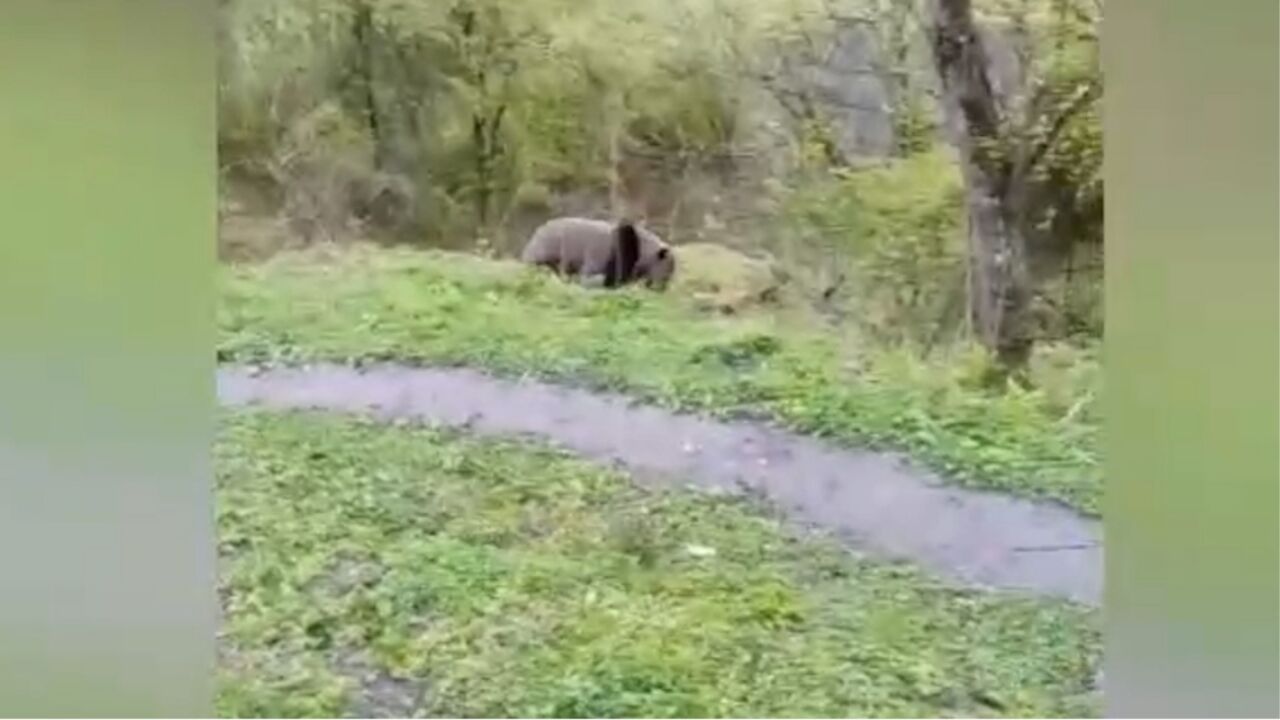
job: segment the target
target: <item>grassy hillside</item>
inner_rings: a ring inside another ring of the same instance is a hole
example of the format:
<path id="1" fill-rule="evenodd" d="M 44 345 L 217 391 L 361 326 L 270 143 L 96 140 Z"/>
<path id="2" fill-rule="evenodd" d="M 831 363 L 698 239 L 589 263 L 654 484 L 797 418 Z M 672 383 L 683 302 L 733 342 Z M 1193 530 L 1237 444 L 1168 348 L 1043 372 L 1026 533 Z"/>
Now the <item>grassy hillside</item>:
<path id="1" fill-rule="evenodd" d="M 1083 695 L 1099 658 L 1096 616 L 1071 606 L 945 588 L 909 569 L 861 561 L 819 537 L 797 538 L 741 501 L 683 492 L 643 491 L 622 475 L 537 447 L 309 414 L 234 413 L 224 417 L 216 452 L 219 542 L 224 613 L 219 711 L 224 717 L 338 716 L 344 712 L 491 717 L 723 716 L 1083 716 L 1098 712 Z"/>
<path id="2" fill-rule="evenodd" d="M 446 253 L 355 248 L 337 253 L 285 253 L 262 265 L 220 268 L 218 359 L 224 362 L 283 363 L 384 360 L 418 363 L 473 365 L 506 375 L 528 374 L 594 387 L 617 389 L 661 405 L 722 415 L 764 417 L 796 430 L 848 443 L 900 449 L 940 470 L 953 482 L 1059 500 L 1090 513 L 1098 512 L 1101 483 L 1097 420 L 1089 411 L 1097 363 L 1076 351 L 1052 350 L 1037 361 L 1037 391 L 985 388 L 981 380 L 986 366 L 979 355 L 960 348 L 923 362 L 912 352 L 880 350 L 816 324 L 798 313 L 759 311 L 731 316 L 708 313 L 680 293 L 659 296 L 640 290 L 612 293 L 588 292 L 505 263 Z"/>

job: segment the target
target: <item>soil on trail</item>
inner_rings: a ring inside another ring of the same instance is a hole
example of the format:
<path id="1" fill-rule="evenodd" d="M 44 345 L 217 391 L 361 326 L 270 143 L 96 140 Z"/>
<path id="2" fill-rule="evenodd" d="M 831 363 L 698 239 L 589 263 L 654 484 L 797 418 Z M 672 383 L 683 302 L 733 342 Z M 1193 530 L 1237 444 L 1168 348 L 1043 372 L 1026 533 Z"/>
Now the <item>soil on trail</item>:
<path id="1" fill-rule="evenodd" d="M 938 477 L 908 464 L 900 455 L 843 449 L 759 424 L 722 422 L 637 405 L 622 397 L 538 383 L 504 381 L 468 369 L 426 369 L 382 365 L 360 369 L 332 365 L 258 372 L 250 368 L 223 367 L 218 372 L 219 401 L 228 406 L 258 405 L 274 409 L 322 409 L 465 428 L 478 434 L 531 435 L 590 458 L 623 465 L 641 481 L 656 482 L 684 481 L 709 490 L 754 493 L 771 501 L 797 520 L 827 528 L 861 550 L 914 563 L 941 576 L 967 584 L 1061 597 L 1096 607 L 1102 599 L 1101 525 L 1062 506 L 947 486 Z"/>

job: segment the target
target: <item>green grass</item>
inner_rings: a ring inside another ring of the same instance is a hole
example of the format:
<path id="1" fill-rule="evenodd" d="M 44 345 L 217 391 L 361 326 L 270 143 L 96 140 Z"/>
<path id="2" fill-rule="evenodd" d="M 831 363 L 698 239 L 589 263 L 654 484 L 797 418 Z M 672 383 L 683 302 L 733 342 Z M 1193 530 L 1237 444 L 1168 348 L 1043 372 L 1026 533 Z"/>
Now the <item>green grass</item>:
<path id="1" fill-rule="evenodd" d="M 747 415 L 766 418 L 795 430 L 855 445 L 898 449 L 937 469 L 952 482 L 1059 500 L 1088 513 L 1098 513 L 1101 483 L 1096 418 L 1071 404 L 1072 393 L 1058 399 L 1050 391 L 991 391 L 978 382 L 984 366 L 968 354 L 926 363 L 905 352 L 883 352 L 850 344 L 789 315 L 714 316 L 698 311 L 689 298 L 635 290 L 608 293 L 585 291 L 514 266 L 463 255 L 361 248 L 326 257 L 310 254 L 284 254 L 263 265 L 221 268 L 218 353 L 220 361 L 288 364 L 309 361 L 395 360 L 408 363 L 473 365 L 501 374 L 528 374 L 592 387 L 615 389 L 664 406 L 725 416 Z"/>
<path id="2" fill-rule="evenodd" d="M 1098 662 L 1099 640 L 1094 613 L 1066 604 L 946 588 L 908 568 L 860 560 L 820 536 L 797 537 L 744 502 L 684 491 L 643 491 L 620 474 L 538 447 L 315 414 L 238 412 L 225 415 L 216 451 L 219 545 L 224 613 L 219 711 L 222 716 L 338 716 L 359 699 L 354 677 L 340 670 L 339 658 L 362 653 L 373 670 L 420 699 L 402 712 L 491 717 L 733 716 L 1083 716 L 1099 711 L 1083 692 Z"/>

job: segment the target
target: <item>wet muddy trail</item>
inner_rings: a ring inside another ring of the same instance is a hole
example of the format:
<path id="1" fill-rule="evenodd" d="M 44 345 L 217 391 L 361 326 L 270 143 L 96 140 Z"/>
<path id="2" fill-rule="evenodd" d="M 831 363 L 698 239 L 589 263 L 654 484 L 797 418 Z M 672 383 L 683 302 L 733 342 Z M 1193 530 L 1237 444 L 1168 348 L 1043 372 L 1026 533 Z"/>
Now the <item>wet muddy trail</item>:
<path id="1" fill-rule="evenodd" d="M 219 368 L 217 379 L 219 400 L 223 405 L 365 413 L 384 419 L 434 423 L 490 435 L 529 435 L 600 462 L 621 464 L 641 481 L 668 482 L 674 479 L 710 490 L 752 493 L 767 499 L 796 520 L 829 529 L 861 551 L 912 562 L 938 575 L 967 584 L 1059 597 L 1094 606 L 1101 604 L 1103 565 L 1100 522 L 1079 516 L 1064 507 L 946 485 L 930 473 L 910 465 L 898 454 L 851 451 L 759 424 L 724 422 L 637 405 L 622 397 L 539 383 L 500 380 L 472 370 L 411 368 L 386 365 L 358 369 L 325 365 L 296 369 Z"/>

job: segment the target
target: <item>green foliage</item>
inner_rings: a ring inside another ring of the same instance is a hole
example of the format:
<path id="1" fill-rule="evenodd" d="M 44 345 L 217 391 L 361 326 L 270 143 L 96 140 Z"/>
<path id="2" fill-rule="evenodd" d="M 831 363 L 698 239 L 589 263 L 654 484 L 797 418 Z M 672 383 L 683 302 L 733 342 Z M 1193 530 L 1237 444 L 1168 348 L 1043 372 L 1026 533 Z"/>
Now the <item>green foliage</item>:
<path id="1" fill-rule="evenodd" d="M 848 346 L 829 331 L 784 315 L 707 316 L 690 297 L 658 296 L 640 289 L 609 293 L 590 292 L 514 265 L 437 252 L 358 250 L 326 258 L 287 253 L 262 266 L 222 269 L 220 278 L 218 357 L 223 361 L 289 363 L 320 359 L 343 361 L 378 359 L 481 366 L 502 373 L 525 373 L 597 387 L 614 388 L 665 406 L 727 414 L 765 415 L 795 429 L 847 442 L 899 448 L 935 466 L 956 482 L 1058 499 L 1090 512 L 1098 512 L 1101 481 L 1096 418 L 1064 408 L 1061 398 L 1051 403 L 1042 391 L 983 388 L 983 355 L 938 352 L 927 362 L 907 350 L 888 352 L 863 344 Z"/>
<path id="2" fill-rule="evenodd" d="M 909 95 L 900 104 L 894 114 L 894 131 L 899 155 L 907 157 L 930 150 L 936 144 L 938 130 L 931 112 L 922 99 L 914 95 Z"/>
<path id="3" fill-rule="evenodd" d="M 954 330 L 964 316 L 954 310 L 963 306 L 966 252 L 960 222 L 963 216 L 963 187 L 952 155 L 937 147 L 883 167 L 845 172 L 830 180 L 821 180 L 800 188 L 784 201 L 775 233 L 805 247 L 833 244 L 842 269 L 852 274 L 844 298 L 850 319 L 881 340 L 892 342 L 912 341 L 925 344 L 933 342 L 941 331 Z"/>
<path id="4" fill-rule="evenodd" d="M 1100 658 L 1096 614 L 1070 606 L 945 587 L 907 567 L 873 563 L 851 555 L 823 537 L 795 537 L 742 501 L 678 492 L 642 491 L 621 475 L 538 447 L 306 414 L 245 413 L 225 416 L 216 447 L 219 548 L 224 615 L 219 712 L 231 716 L 369 716 L 352 708 L 401 696 L 405 714 L 464 717 L 1082 716 L 1098 713 L 1084 693 Z M 369 658 L 366 669 L 354 675 L 340 661 L 355 654 Z"/>
<path id="5" fill-rule="evenodd" d="M 417 183 L 426 226 L 457 227 L 457 212 L 469 212 L 471 228 L 501 221 L 517 188 L 529 182 L 571 189 L 602 187 L 616 146 L 683 157 L 716 156 L 729 149 L 735 134 L 734 51 L 749 45 L 764 20 L 743 23 L 754 14 L 741 12 L 733 25 L 720 18 L 732 3 L 648 0 L 621 14 L 610 2 L 475 0 L 423 3 L 400 0 L 292 0 L 266 4 L 232 0 L 223 7 L 223 90 L 219 109 L 223 164 L 237 172 L 290 155 L 280 140 L 301 117 L 335 101 L 374 146 L 376 169 L 406 173 Z M 756 0 L 735 0 L 747 8 Z"/>
<path id="6" fill-rule="evenodd" d="M 216 717 L 245 718 L 296 718 L 337 717 L 341 715 L 346 689 L 340 678 L 321 661 L 292 656 L 295 651 L 276 652 L 266 651 L 244 653 L 255 658 L 249 662 L 243 662 L 243 657 L 224 661 L 217 674 Z M 233 665 L 233 670 L 224 666 Z"/>

